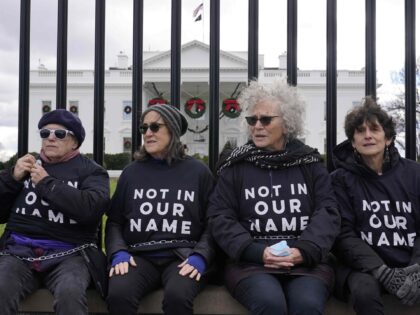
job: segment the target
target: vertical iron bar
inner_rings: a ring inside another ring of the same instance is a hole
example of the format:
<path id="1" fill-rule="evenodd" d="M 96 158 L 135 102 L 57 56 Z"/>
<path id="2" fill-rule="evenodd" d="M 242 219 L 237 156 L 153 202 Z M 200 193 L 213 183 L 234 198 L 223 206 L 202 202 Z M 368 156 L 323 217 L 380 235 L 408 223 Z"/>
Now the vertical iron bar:
<path id="1" fill-rule="evenodd" d="M 142 65 L 143 59 L 143 44 L 144 2 L 143 0 L 133 0 L 133 58 L 132 99 L 132 155 L 138 149 L 141 144 L 141 137 L 138 129 L 140 114 L 142 111 L 142 102 L 143 80 L 143 69 Z"/>
<path id="2" fill-rule="evenodd" d="M 93 158 L 98 164 L 103 165 L 104 151 L 104 86 L 105 64 L 105 0 L 96 0 L 95 11 L 95 56 L 94 91 L 94 139 Z"/>
<path id="3" fill-rule="evenodd" d="M 335 147 L 337 139 L 337 95 L 337 0 L 327 0 L 327 63 L 326 106 L 326 112 L 327 124 L 326 128 L 327 148 L 327 167 L 329 171 L 333 171 L 332 154 L 333 148 Z"/>
<path id="4" fill-rule="evenodd" d="M 287 5 L 287 12 L 288 10 L 287 19 L 287 81 L 290 85 L 297 86 L 297 21 L 298 17 L 297 12 L 297 0 L 288 0 Z"/>
<path id="5" fill-rule="evenodd" d="M 57 42 L 57 63 L 56 86 L 56 108 L 66 108 L 67 94 L 67 58 L 68 26 L 68 0 L 58 0 L 58 9 Z"/>
<path id="6" fill-rule="evenodd" d="M 19 57 L 19 92 L 18 101 L 19 105 L 18 114 L 18 158 L 26 154 L 28 150 L 28 135 L 29 113 L 29 101 L 30 61 L 30 24 L 31 0 L 21 0 L 20 17 L 20 34 Z"/>
<path id="7" fill-rule="evenodd" d="M 414 160 L 417 158 L 416 145 L 416 77 L 416 45 L 415 36 L 416 20 L 415 15 L 416 9 L 415 7 L 416 1 L 409 0 L 405 0 L 405 102 L 406 140 L 405 144 L 406 148 L 405 154 L 407 158 Z"/>
<path id="8" fill-rule="evenodd" d="M 214 173 L 219 154 L 219 95 L 220 73 L 220 0 L 211 0 L 210 3 L 210 80 L 209 89 L 210 87 L 209 95 L 210 111 L 209 123 L 210 127 L 209 138 L 209 167 Z"/>
<path id="9" fill-rule="evenodd" d="M 171 104 L 179 108 L 180 108 L 180 94 L 181 72 L 181 18 L 182 0 L 172 0 L 171 13 Z"/>
<path id="10" fill-rule="evenodd" d="M 365 67 L 366 71 L 365 78 L 365 95 L 370 95 L 376 99 L 376 0 L 365 0 L 366 13 L 365 30 L 365 55 Z"/>
<path id="11" fill-rule="evenodd" d="M 259 68 L 258 61 L 258 41 L 259 23 L 258 19 L 259 11 L 259 4 L 258 0 L 249 0 L 249 18 L 248 41 L 248 80 L 257 79 L 258 77 L 258 72 Z"/>

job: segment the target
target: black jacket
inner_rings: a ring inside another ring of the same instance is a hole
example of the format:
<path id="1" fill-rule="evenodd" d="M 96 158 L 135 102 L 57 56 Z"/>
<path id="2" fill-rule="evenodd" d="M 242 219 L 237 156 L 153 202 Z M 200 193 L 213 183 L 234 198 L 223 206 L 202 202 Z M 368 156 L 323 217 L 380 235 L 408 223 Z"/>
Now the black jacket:
<path id="1" fill-rule="evenodd" d="M 328 254 L 339 231 L 340 219 L 331 184 L 330 177 L 323 164 L 318 162 L 299 166 L 292 166 L 277 170 L 260 168 L 243 160 L 222 170 L 214 191 L 211 196 L 208 214 L 210 221 L 213 236 L 219 245 L 234 262 L 239 265 L 254 264 L 263 265 L 262 256 L 265 247 L 285 239 L 289 246 L 299 248 L 304 258 L 304 264 L 293 269 L 299 270 L 300 275 L 308 272 L 299 268 L 306 267 L 310 268 L 327 261 Z"/>
<path id="2" fill-rule="evenodd" d="M 337 169 L 332 174 L 334 188 L 342 218 L 342 225 L 340 234 L 334 247 L 334 252 L 343 263 L 349 267 L 366 273 L 384 264 L 393 267 L 403 267 L 420 262 L 420 241 L 417 235 L 420 230 L 420 165 L 413 161 L 401 158 L 396 148 L 391 145 L 390 152 L 390 160 L 382 175 L 377 174 L 369 168 L 353 153 L 353 149 L 349 141 L 345 141 L 334 149 L 334 163 Z"/>
<path id="3" fill-rule="evenodd" d="M 49 175 L 40 181 L 37 185 L 33 185 L 29 177 L 20 182 L 15 181 L 10 171 L 5 171 L 0 174 L 0 216 L 3 222 L 7 221 L 7 231 L 19 233 L 33 238 L 59 240 L 70 243 L 79 244 L 95 242 L 97 238 L 99 224 L 109 202 L 109 178 L 106 170 L 80 154 L 68 161 L 55 164 L 43 163 L 43 166 Z"/>
<path id="4" fill-rule="evenodd" d="M 33 238 L 58 240 L 74 244 L 95 243 L 98 239 L 98 229 L 103 214 L 109 204 L 109 178 L 106 170 L 80 154 L 68 161 L 55 164 L 48 164 L 44 162 L 43 166 L 49 175 L 40 181 L 35 187 L 29 178 L 25 178 L 22 183 L 17 181 L 12 177 L 11 171 L 3 171 L 0 175 L 0 222 L 7 222 L 7 228 L 0 241 L 0 248 L 3 248 L 11 232 L 16 232 Z M 106 297 L 108 276 L 107 274 L 105 257 L 101 249 L 90 247 L 78 252 L 84 259 L 91 275 L 93 283 L 102 297 Z"/>

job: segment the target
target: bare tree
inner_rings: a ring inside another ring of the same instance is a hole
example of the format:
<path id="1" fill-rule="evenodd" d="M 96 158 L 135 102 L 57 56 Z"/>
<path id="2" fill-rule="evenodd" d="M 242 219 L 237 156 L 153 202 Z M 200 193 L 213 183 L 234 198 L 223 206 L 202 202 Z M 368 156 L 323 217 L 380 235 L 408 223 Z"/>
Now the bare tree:
<path id="1" fill-rule="evenodd" d="M 405 143 L 404 139 L 406 122 L 405 119 L 405 92 L 403 86 L 400 91 L 393 100 L 385 102 L 382 104 L 384 107 L 394 119 L 396 124 L 396 130 L 397 134 L 396 141 L 397 146 L 404 150 L 405 150 Z M 416 152 L 417 160 L 419 160 L 420 150 L 420 97 L 419 93 L 420 75 L 420 70 L 418 65 L 416 71 L 417 82 L 416 89 Z M 393 73 L 392 77 L 392 81 L 397 84 L 404 84 L 405 76 L 405 70 L 401 69 L 400 71 Z"/>

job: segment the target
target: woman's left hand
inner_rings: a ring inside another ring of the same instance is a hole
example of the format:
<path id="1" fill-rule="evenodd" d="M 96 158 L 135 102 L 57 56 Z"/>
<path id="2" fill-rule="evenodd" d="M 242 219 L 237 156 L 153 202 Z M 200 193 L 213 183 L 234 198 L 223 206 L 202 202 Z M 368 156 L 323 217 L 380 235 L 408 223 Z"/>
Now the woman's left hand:
<path id="1" fill-rule="evenodd" d="M 193 279 L 195 278 L 196 281 L 199 281 L 201 277 L 201 275 L 198 270 L 188 263 L 188 259 L 187 259 L 177 266 L 180 268 L 181 268 L 179 272 L 180 275 L 185 276 L 189 275 L 189 277 Z"/>
<path id="2" fill-rule="evenodd" d="M 270 249 L 268 246 L 264 251 L 263 257 L 264 265 L 265 267 L 270 268 L 281 269 L 279 268 L 285 269 L 289 269 L 292 267 L 303 263 L 303 257 L 299 249 L 295 248 L 291 248 L 287 249 L 290 255 L 284 256 L 277 256 L 271 253 Z"/>
<path id="3" fill-rule="evenodd" d="M 33 167 L 31 168 L 30 173 L 31 180 L 35 185 L 44 178 L 48 176 L 50 176 L 49 175 L 43 167 L 44 166 L 38 165 L 40 164 L 35 163 Z"/>

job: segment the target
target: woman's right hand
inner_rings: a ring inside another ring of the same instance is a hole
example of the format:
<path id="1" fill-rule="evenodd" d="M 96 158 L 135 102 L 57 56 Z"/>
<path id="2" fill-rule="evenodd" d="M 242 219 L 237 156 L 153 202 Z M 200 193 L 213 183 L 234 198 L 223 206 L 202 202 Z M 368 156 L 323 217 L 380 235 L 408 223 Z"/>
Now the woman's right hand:
<path id="1" fill-rule="evenodd" d="M 133 257 L 126 251 L 121 250 L 113 254 L 112 262 L 112 266 L 109 273 L 109 277 L 111 277 L 115 274 L 116 275 L 123 275 L 128 273 L 130 264 L 133 267 L 137 267 L 136 263 Z"/>
<path id="2" fill-rule="evenodd" d="M 30 172 L 32 168 L 36 161 L 35 157 L 31 154 L 27 154 L 18 159 L 13 169 L 13 176 L 16 181 L 22 181 Z"/>

